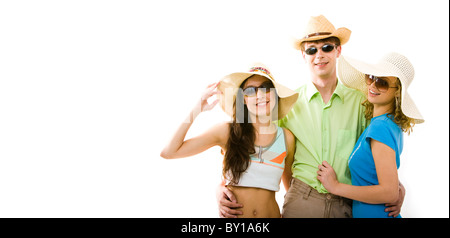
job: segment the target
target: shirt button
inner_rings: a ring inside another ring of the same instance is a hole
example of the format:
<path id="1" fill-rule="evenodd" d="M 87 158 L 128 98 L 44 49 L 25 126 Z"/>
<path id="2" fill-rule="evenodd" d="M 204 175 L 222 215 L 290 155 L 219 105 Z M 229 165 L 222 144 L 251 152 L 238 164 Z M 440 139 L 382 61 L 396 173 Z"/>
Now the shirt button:
<path id="1" fill-rule="evenodd" d="M 329 194 L 327 194 L 326 199 L 329 200 L 331 199 L 331 195 Z"/>

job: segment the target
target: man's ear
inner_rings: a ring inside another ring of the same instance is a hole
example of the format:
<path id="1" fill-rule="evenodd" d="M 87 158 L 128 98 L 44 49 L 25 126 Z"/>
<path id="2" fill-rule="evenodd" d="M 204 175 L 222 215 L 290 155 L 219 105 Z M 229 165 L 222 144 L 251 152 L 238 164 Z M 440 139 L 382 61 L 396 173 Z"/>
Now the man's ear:
<path id="1" fill-rule="evenodd" d="M 340 45 L 336 47 L 337 55 L 336 59 L 337 58 L 339 58 L 341 54 L 341 49 L 342 51 L 341 45 Z"/>

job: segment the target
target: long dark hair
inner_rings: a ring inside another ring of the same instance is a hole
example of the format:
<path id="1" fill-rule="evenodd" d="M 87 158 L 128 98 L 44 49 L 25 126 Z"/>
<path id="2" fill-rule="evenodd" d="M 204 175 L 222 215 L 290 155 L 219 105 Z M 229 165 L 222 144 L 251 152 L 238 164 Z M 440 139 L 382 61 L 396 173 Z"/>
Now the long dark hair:
<path id="1" fill-rule="evenodd" d="M 229 137 L 225 149 L 226 149 L 223 162 L 223 169 L 222 174 L 229 182 L 232 185 L 238 184 L 240 177 L 248 168 L 250 161 L 250 155 L 255 153 L 255 147 L 256 131 L 249 116 L 249 112 L 247 106 L 244 102 L 243 88 L 248 79 L 248 78 L 240 85 L 233 106 L 233 119 L 229 127 Z M 276 101 L 277 105 L 279 104 L 277 99 Z"/>

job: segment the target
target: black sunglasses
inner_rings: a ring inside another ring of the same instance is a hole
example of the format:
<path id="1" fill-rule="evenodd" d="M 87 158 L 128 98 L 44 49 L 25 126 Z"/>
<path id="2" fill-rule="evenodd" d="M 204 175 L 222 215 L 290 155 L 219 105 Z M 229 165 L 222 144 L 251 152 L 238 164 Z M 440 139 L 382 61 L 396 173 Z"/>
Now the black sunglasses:
<path id="1" fill-rule="evenodd" d="M 332 51 L 338 46 L 330 44 L 326 44 L 321 47 L 322 51 L 327 53 Z M 313 55 L 317 53 L 318 49 L 315 47 L 310 47 L 305 50 L 305 53 L 308 55 Z"/>
<path id="2" fill-rule="evenodd" d="M 373 75 L 366 75 L 365 77 L 367 86 L 368 85 L 371 85 L 374 81 L 375 83 L 375 87 L 381 92 L 386 92 L 390 89 L 388 88 L 399 88 L 397 87 L 390 87 L 387 79 L 382 77 L 378 77 Z"/>
<path id="3" fill-rule="evenodd" d="M 258 90 L 263 89 L 265 93 L 269 93 L 271 89 L 275 88 L 274 87 L 273 83 L 270 81 L 265 81 L 260 86 L 254 87 L 256 86 L 251 86 L 244 89 L 243 90 L 243 95 L 245 96 L 252 97 L 257 95 Z"/>

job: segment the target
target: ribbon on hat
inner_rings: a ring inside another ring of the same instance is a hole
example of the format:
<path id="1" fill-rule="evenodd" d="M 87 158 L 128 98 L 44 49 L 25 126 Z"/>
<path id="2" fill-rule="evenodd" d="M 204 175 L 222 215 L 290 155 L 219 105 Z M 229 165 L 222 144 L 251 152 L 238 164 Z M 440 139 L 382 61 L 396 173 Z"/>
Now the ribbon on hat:
<path id="1" fill-rule="evenodd" d="M 313 33 L 306 36 L 303 38 L 305 39 L 315 36 L 327 35 L 331 35 L 333 33 L 327 32 L 316 32 L 318 33 Z"/>
<path id="2" fill-rule="evenodd" d="M 267 75 L 272 79 L 273 79 L 273 78 L 270 72 L 266 69 L 262 67 L 252 67 L 249 72 L 259 72 L 263 73 Z"/>

